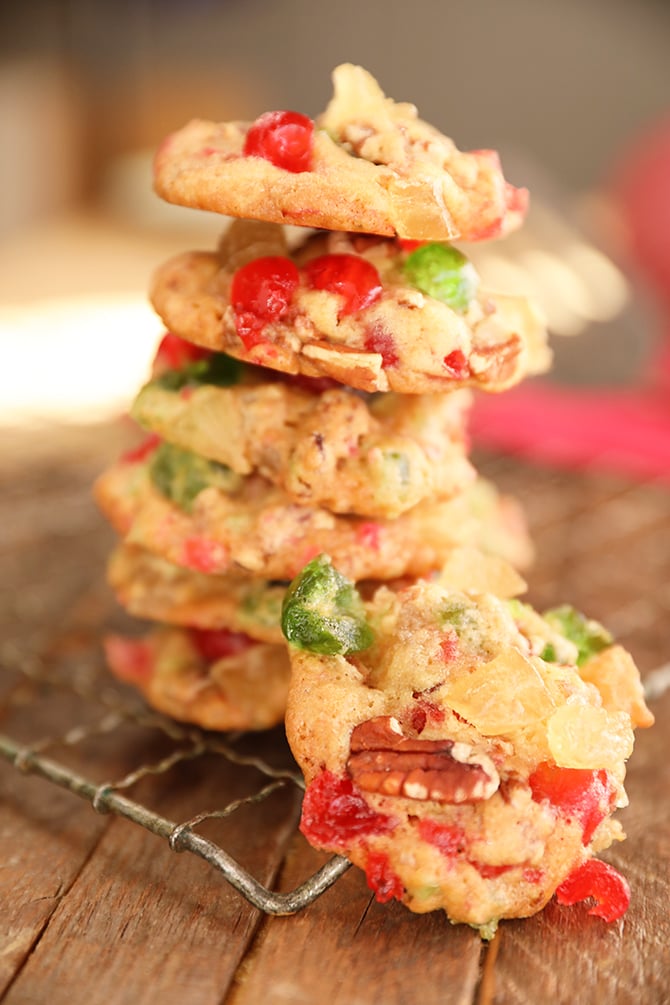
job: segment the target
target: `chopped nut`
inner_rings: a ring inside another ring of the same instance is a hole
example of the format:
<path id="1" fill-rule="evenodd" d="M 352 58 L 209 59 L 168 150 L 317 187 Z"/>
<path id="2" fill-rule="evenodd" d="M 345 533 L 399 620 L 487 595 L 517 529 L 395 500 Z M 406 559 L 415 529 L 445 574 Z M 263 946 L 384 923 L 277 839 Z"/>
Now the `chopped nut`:
<path id="1" fill-rule="evenodd" d="M 408 798 L 421 801 L 429 800 L 450 803 L 464 803 L 488 799 L 499 787 L 500 781 L 498 773 L 490 757 L 467 744 L 450 740 L 426 740 L 405 736 L 398 720 L 390 716 L 379 716 L 359 724 L 352 732 L 347 769 L 358 787 L 364 791 Z"/>

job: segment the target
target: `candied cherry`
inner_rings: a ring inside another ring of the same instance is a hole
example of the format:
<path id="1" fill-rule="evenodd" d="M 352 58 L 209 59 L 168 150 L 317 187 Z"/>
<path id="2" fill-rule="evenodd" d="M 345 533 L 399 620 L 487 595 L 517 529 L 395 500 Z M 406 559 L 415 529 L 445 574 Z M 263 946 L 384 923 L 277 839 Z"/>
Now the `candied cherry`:
<path id="1" fill-rule="evenodd" d="M 154 652 L 149 642 L 141 639 L 133 639 L 118 635 L 110 635 L 104 641 L 105 655 L 111 669 L 119 679 L 131 683 L 145 682 L 151 675 L 154 662 Z"/>
<path id="2" fill-rule="evenodd" d="M 380 903 L 385 903 L 393 899 L 401 900 L 404 892 L 404 887 L 402 882 L 395 872 L 391 869 L 387 855 L 382 852 L 369 852 L 365 868 L 367 885 L 375 894 L 375 899 Z"/>
<path id="3" fill-rule="evenodd" d="M 339 318 L 351 314 L 370 306 L 380 298 L 382 291 L 381 279 L 375 267 L 365 259 L 353 254 L 325 254 L 307 262 L 303 270 L 309 287 L 338 294 L 342 297 L 342 305 L 339 312 Z"/>
<path id="4" fill-rule="evenodd" d="M 597 859 L 589 859 L 571 873 L 556 890 L 556 898 L 559 904 L 570 906 L 592 897 L 597 902 L 587 913 L 603 918 L 606 922 L 612 922 L 623 916 L 628 908 L 630 900 L 630 888 L 627 880 L 611 866 Z"/>
<path id="5" fill-rule="evenodd" d="M 223 658 L 241 653 L 255 644 L 255 640 L 243 633 L 235 632 L 225 629 L 210 630 L 191 628 L 189 632 L 191 640 L 202 657 L 209 663 L 213 663 Z"/>
<path id="6" fill-rule="evenodd" d="M 409 282 L 424 293 L 446 304 L 458 313 L 465 313 L 476 294 L 479 283 L 478 275 L 473 266 L 463 254 L 451 245 L 439 243 L 429 243 L 423 245 L 410 253 L 404 262 L 404 270 Z"/>
<path id="7" fill-rule="evenodd" d="M 563 816 L 577 820 L 583 828 L 583 843 L 588 844 L 596 828 L 605 817 L 610 809 L 613 792 L 606 770 L 577 769 L 560 767 L 550 762 L 541 762 L 530 776 L 529 783 L 534 801 L 539 802 L 545 799 L 558 809 Z"/>
<path id="8" fill-rule="evenodd" d="M 276 166 L 294 173 L 299 173 L 311 170 L 312 166 L 314 135 L 314 124 L 306 115 L 291 111 L 275 111 L 263 114 L 249 127 L 243 150 L 244 156 L 256 156 L 268 160 Z"/>
<path id="9" fill-rule="evenodd" d="M 377 325 L 367 330 L 364 344 L 366 351 L 381 354 L 384 369 L 395 366 L 399 361 L 399 356 L 397 350 L 396 343 L 392 334 L 379 325 Z"/>
<path id="10" fill-rule="evenodd" d="M 429 818 L 423 818 L 418 821 L 419 834 L 421 839 L 435 846 L 444 855 L 448 858 L 454 858 L 462 854 L 466 847 L 466 840 L 465 833 L 462 828 L 454 824 L 443 824 Z"/>
<path id="11" fill-rule="evenodd" d="M 283 633 L 289 643 L 297 648 L 326 655 L 346 654 L 360 651 L 370 647 L 375 639 L 368 623 L 362 599 L 353 582 L 342 575 L 333 565 L 329 557 L 321 554 L 310 561 L 288 587 L 282 604 L 281 625 Z"/>
<path id="12" fill-rule="evenodd" d="M 376 812 L 368 806 L 360 793 L 354 786 L 350 778 L 338 776 L 325 769 L 307 787 L 303 802 L 300 830 L 311 843 L 320 846 L 345 848 L 351 840 L 367 835 L 383 833 L 395 827 L 395 819 Z"/>
<path id="13" fill-rule="evenodd" d="M 281 256 L 266 256 L 251 261 L 237 270 L 233 276 L 230 297 L 235 314 L 235 322 L 238 335 L 248 350 L 262 340 L 262 332 L 267 324 L 283 319 L 289 311 L 294 293 L 299 283 L 299 275 L 297 267 L 291 259 Z"/>
<path id="14" fill-rule="evenodd" d="M 147 436 L 136 446 L 128 450 L 121 455 L 121 462 L 130 463 L 139 463 L 145 460 L 154 453 L 161 443 L 161 440 L 158 434 L 152 433 Z"/>
<path id="15" fill-rule="evenodd" d="M 463 351 L 457 349 L 448 354 L 443 361 L 445 367 L 450 377 L 459 380 L 467 379 L 470 374 L 470 370 L 468 361 Z"/>
<path id="16" fill-rule="evenodd" d="M 213 356 L 211 351 L 192 344 L 169 331 L 162 338 L 157 349 L 153 365 L 153 371 L 155 376 L 162 374 L 167 370 L 178 370 L 189 364 Z"/>

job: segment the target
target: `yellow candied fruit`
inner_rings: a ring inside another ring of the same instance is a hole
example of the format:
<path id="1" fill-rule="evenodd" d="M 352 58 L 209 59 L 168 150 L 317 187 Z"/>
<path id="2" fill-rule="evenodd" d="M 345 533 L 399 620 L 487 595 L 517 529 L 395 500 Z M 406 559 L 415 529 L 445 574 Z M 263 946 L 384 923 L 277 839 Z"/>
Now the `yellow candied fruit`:
<path id="1" fill-rule="evenodd" d="M 504 735 L 529 727 L 549 718 L 555 710 L 555 705 L 542 677 L 537 668 L 517 650 L 511 650 L 486 663 L 449 686 L 445 699 L 452 708 L 471 723 L 485 736 Z"/>
<path id="2" fill-rule="evenodd" d="M 633 736 L 630 717 L 626 712 L 610 712 L 603 708 L 584 703 L 580 700 L 572 700 L 556 710 L 549 720 L 547 727 L 547 736 L 551 755 L 558 766 L 567 768 L 616 770 L 631 754 L 633 747 Z"/>

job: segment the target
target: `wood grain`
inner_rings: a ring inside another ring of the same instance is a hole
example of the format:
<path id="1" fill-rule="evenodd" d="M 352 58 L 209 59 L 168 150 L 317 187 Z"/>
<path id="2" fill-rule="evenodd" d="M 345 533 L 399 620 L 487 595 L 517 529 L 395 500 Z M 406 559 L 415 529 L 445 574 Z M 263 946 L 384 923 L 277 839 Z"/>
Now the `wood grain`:
<path id="1" fill-rule="evenodd" d="M 246 961 L 234 993 L 226 1005 L 249 1005 L 260 1002 L 270 1005 L 318 1005 L 326 1000 L 333 1005 L 384 1001 L 385 1005 L 403 1005 L 419 996 L 426 1005 L 464 1005 L 471 1002 L 477 982 L 481 944 L 478 936 L 466 926 L 452 927 L 442 912 L 414 916 L 397 902 L 384 905 L 376 903 L 360 870 L 352 868 L 328 891 L 301 914 L 290 919 L 265 918 L 251 956 Z M 298 834 L 288 856 L 281 884 L 289 888 L 324 861 Z"/>

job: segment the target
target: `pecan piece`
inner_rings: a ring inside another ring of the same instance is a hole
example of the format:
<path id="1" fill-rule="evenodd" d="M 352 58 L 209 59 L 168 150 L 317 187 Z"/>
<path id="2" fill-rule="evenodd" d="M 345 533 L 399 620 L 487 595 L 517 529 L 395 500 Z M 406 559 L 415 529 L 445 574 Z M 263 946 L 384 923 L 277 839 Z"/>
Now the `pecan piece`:
<path id="1" fill-rule="evenodd" d="M 451 740 L 427 740 L 405 736 L 398 720 L 390 716 L 379 716 L 357 725 L 352 732 L 347 770 L 359 789 L 363 791 L 424 801 L 429 800 L 453 804 L 473 802 L 487 799 L 499 788 L 500 778 L 491 758 L 467 744 Z"/>

